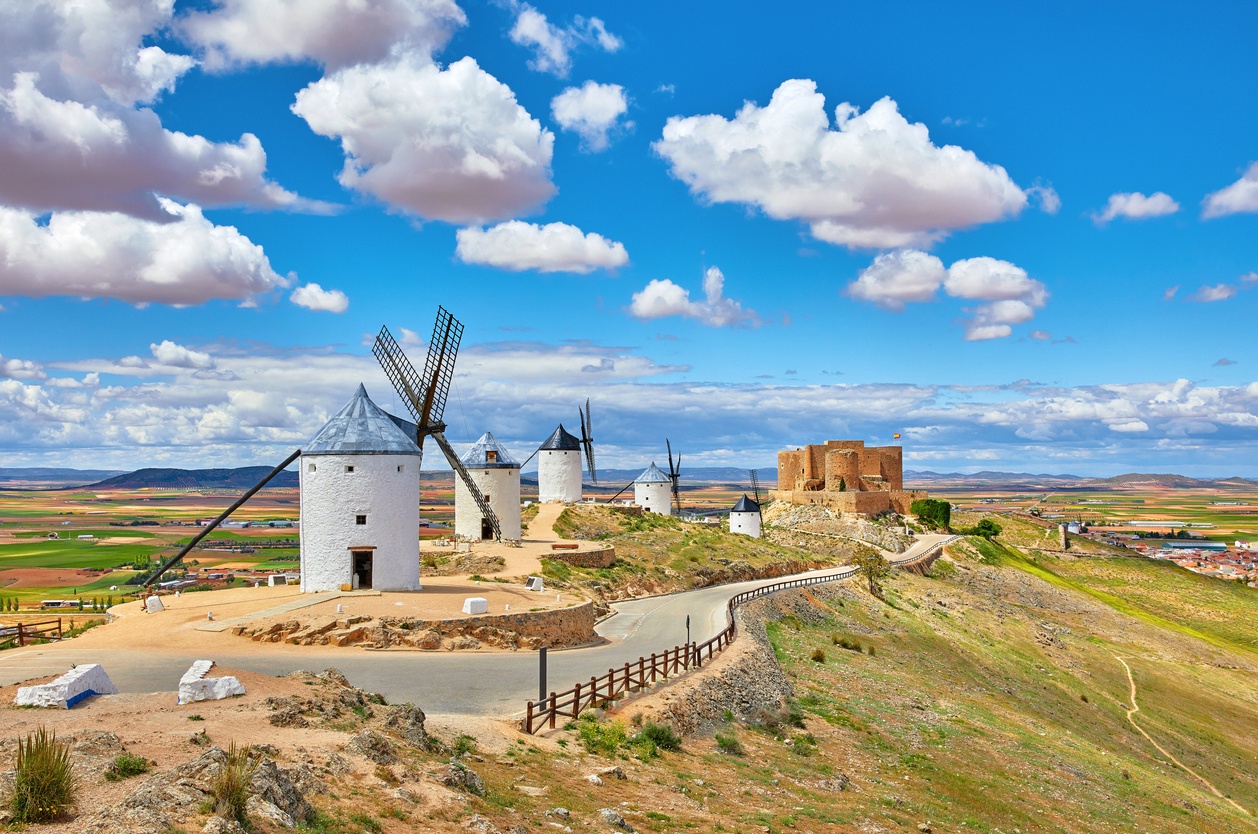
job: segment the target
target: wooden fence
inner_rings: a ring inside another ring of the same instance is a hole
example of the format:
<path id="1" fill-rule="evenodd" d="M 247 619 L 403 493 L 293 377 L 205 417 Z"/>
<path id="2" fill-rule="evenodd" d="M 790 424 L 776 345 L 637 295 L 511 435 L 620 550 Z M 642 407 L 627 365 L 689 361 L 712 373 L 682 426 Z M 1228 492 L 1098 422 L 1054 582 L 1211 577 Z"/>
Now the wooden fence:
<path id="1" fill-rule="evenodd" d="M 18 646 L 24 646 L 33 641 L 46 640 L 60 640 L 62 636 L 62 618 L 58 619 L 27 623 L 19 623 L 11 625 L 0 625 L 0 645 L 8 643 L 14 643 Z"/>
<path id="2" fill-rule="evenodd" d="M 832 573 L 781 581 L 735 595 L 727 603 L 727 627 L 705 643 L 676 646 L 666 651 L 626 663 L 622 667 L 609 669 L 607 675 L 590 677 L 589 682 L 576 684 L 572 689 L 557 693 L 552 691 L 546 699 L 528 702 L 521 726 L 526 733 L 533 734 L 547 728 L 555 729 L 558 718 L 577 718 L 584 709 L 603 706 L 625 694 L 638 691 L 658 681 L 702 666 L 734 641 L 736 627 L 733 609 L 748 600 L 790 589 L 846 579 L 856 574 L 858 569 L 850 566 Z M 920 562 L 961 536 L 955 536 L 938 543 L 922 553 L 906 559 L 891 560 L 891 564 L 899 566 Z"/>

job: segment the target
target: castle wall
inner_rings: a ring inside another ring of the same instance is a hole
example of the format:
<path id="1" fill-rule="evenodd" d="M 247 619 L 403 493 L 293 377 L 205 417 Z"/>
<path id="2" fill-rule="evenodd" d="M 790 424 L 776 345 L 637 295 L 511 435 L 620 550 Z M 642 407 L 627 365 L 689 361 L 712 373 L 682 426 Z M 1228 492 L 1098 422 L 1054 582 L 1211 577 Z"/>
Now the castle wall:
<path id="1" fill-rule="evenodd" d="M 817 504 L 842 512 L 875 515 L 890 511 L 906 513 L 912 501 L 926 497 L 925 491 L 907 491 L 903 489 L 903 452 L 900 446 L 868 447 L 860 440 L 828 440 L 823 444 L 813 444 L 794 450 L 785 450 L 778 453 L 778 490 L 772 493 L 776 499 L 802 504 Z"/>

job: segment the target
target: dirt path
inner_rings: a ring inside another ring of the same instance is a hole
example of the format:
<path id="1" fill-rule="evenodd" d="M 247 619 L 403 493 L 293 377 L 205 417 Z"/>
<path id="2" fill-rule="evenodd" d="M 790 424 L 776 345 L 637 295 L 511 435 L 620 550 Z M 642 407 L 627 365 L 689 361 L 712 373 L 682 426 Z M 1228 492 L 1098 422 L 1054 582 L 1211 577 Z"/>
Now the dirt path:
<path id="1" fill-rule="evenodd" d="M 1137 691 L 1131 669 L 1123 657 L 1115 657 L 1124 666 L 1130 687 L 1130 693 L 1131 707 L 1126 710 L 1129 723 L 1160 752 L 1171 762 L 1188 773 L 1204 785 L 1215 796 L 1226 801 L 1242 813 L 1249 814 L 1249 811 L 1222 793 L 1209 781 L 1183 763 L 1158 743 L 1135 721 L 1134 716 L 1140 709 L 1137 702 Z"/>

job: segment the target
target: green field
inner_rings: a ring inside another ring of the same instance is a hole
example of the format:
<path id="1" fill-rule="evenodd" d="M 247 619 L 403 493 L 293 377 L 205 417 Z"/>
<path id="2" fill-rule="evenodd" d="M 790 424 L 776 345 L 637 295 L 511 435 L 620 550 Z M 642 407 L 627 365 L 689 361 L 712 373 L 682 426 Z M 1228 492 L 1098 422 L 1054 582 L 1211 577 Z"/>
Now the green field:
<path id="1" fill-rule="evenodd" d="M 160 549 L 146 544 L 127 544 L 113 545 L 74 540 L 44 540 L 14 544 L 0 545 L 0 570 L 15 568 L 107 568 L 118 567 L 142 557 L 150 557 Z"/>

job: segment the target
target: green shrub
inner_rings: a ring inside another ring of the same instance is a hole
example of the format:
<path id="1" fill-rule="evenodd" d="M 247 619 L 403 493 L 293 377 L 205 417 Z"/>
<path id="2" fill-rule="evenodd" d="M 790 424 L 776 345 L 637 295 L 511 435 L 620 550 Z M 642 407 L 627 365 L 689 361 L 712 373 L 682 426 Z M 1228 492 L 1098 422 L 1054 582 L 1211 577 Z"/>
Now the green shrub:
<path id="1" fill-rule="evenodd" d="M 246 812 L 249 784 L 260 761 L 253 753 L 251 744 L 240 748 L 233 740 L 229 746 L 223 767 L 212 783 L 210 792 L 214 802 L 215 813 L 225 818 L 235 820 L 243 825 L 247 823 Z"/>
<path id="2" fill-rule="evenodd" d="M 820 648 L 816 648 L 811 655 L 811 661 L 818 663 L 825 663 L 826 659 L 826 654 L 824 650 Z"/>
<path id="3" fill-rule="evenodd" d="M 24 741 L 19 738 L 11 802 L 14 821 L 20 823 L 38 823 L 51 821 L 65 812 L 74 802 L 76 785 L 69 756 L 69 742 L 58 742 L 55 735 L 42 727 L 28 735 Z"/>
<path id="4" fill-rule="evenodd" d="M 624 726 L 620 721 L 614 721 L 603 723 L 587 718 L 582 718 L 578 724 L 578 735 L 587 751 L 593 754 L 613 755 L 627 742 L 628 736 Z"/>
<path id="5" fill-rule="evenodd" d="M 917 517 L 927 527 L 944 530 L 949 530 L 951 506 L 948 501 L 927 498 L 913 501 L 910 506 L 910 512 Z"/>
<path id="6" fill-rule="evenodd" d="M 149 762 L 143 757 L 125 753 L 117 755 L 105 772 L 106 781 L 118 781 L 148 772 L 150 768 Z"/>
<path id="7" fill-rule="evenodd" d="M 661 750 L 670 751 L 680 750 L 682 739 L 670 726 L 647 722 L 635 737 L 635 742 L 649 741 Z"/>
<path id="8" fill-rule="evenodd" d="M 744 749 L 736 736 L 731 733 L 717 733 L 714 737 L 718 747 L 723 752 L 732 755 L 736 755 L 740 756 L 744 754 Z"/>

